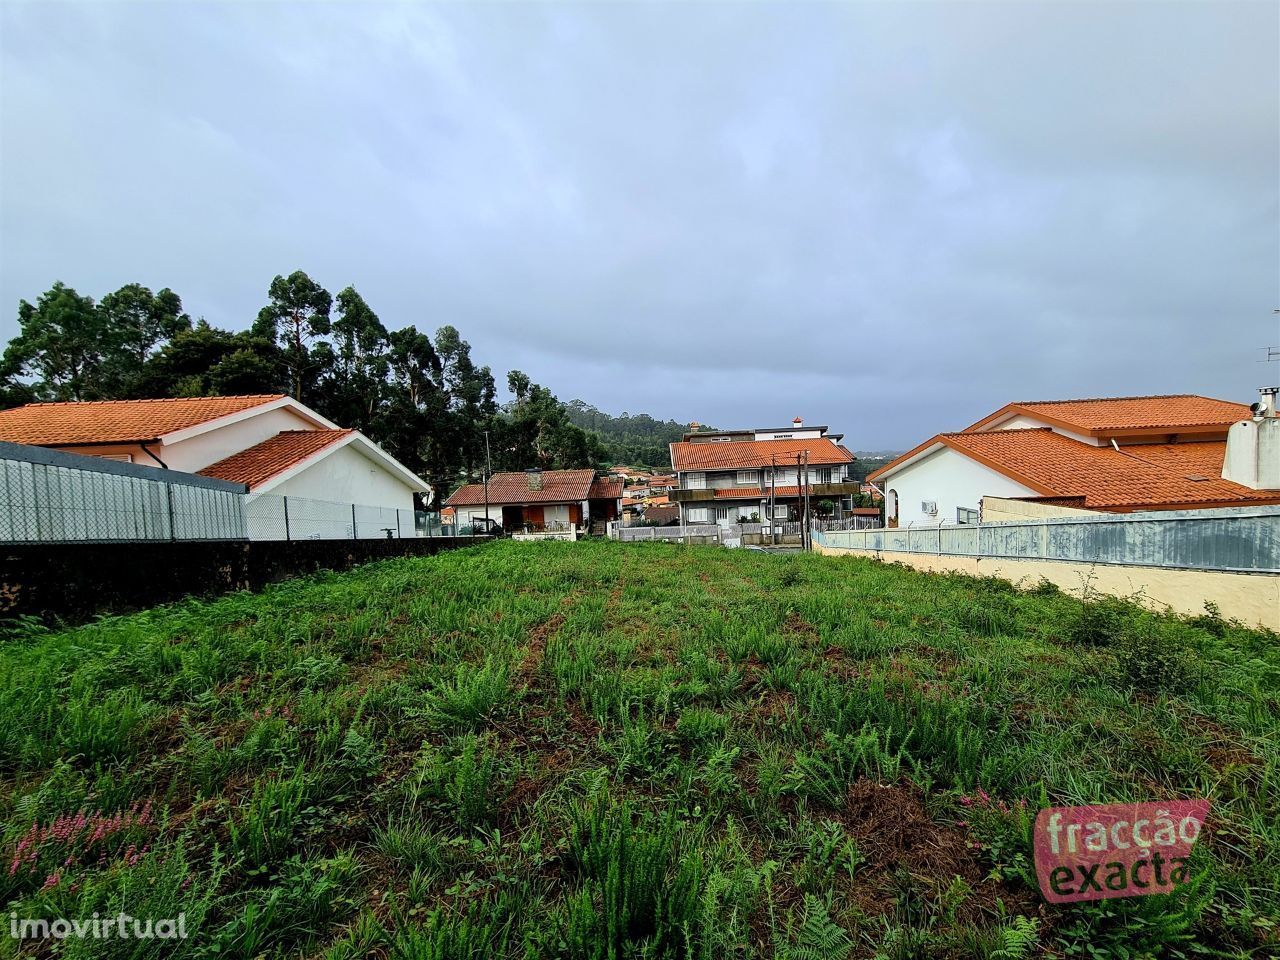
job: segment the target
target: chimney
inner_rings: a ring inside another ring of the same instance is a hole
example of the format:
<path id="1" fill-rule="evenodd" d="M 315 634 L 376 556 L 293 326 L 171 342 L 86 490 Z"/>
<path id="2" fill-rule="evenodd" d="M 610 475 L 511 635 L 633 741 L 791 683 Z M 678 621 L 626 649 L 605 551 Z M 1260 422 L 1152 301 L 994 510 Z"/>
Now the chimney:
<path id="1" fill-rule="evenodd" d="M 1280 387 L 1272 387 L 1264 387 L 1259 389 L 1260 401 L 1252 405 L 1255 419 L 1277 418 L 1277 395 L 1280 391 Z"/>
<path id="2" fill-rule="evenodd" d="M 803 418 L 799 417 L 795 417 L 792 422 L 794 427 L 798 429 L 799 428 L 803 427 Z"/>
<path id="3" fill-rule="evenodd" d="M 1260 389 L 1260 402 L 1252 405 L 1252 419 L 1236 422 L 1229 429 L 1222 473 L 1222 478 L 1256 490 L 1280 490 L 1280 419 L 1277 415 L 1276 400 L 1280 388 L 1269 387 Z"/>
<path id="4" fill-rule="evenodd" d="M 525 470 L 527 481 L 528 491 L 541 491 L 543 488 L 543 478 L 541 468 L 533 468 Z"/>

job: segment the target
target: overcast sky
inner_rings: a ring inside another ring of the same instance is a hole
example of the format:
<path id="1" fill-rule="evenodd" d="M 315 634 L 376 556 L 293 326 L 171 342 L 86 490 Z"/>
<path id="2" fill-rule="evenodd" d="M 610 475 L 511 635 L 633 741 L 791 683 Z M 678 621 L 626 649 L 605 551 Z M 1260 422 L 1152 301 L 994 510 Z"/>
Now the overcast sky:
<path id="1" fill-rule="evenodd" d="M 15 334 L 17 306 L 59 279 L 96 298 L 130 281 L 177 290 L 191 313 L 236 330 L 251 323 L 273 275 L 303 268 L 332 292 L 354 283 L 389 327 L 456 325 L 501 383 L 518 367 L 568 401 L 726 426 L 772 425 L 797 415 L 841 429 L 855 448 L 905 448 L 940 430 L 959 428 L 1011 400 L 1192 391 L 1249 402 L 1262 382 L 1280 377 L 1259 350 L 1280 335 L 1280 4 L 1268 3 L 617 4 L 1 3 L 0 15 L 0 339 Z"/>

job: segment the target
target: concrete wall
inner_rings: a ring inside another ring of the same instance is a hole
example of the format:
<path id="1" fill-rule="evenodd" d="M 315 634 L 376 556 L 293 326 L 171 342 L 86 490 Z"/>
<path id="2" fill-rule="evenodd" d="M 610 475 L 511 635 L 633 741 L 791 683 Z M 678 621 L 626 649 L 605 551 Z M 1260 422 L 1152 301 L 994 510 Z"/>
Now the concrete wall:
<path id="1" fill-rule="evenodd" d="M 266 488 L 264 492 L 271 494 L 413 510 L 413 489 L 379 463 L 365 456 L 352 442 L 331 452 L 315 463 L 281 483 Z"/>
<path id="2" fill-rule="evenodd" d="M 1167 607 L 1182 615 L 1203 614 L 1205 602 L 1215 602 L 1225 617 L 1280 631 L 1280 575 L 1232 573 L 1225 572 L 1001 558 L 980 558 L 896 552 L 872 553 L 813 544 L 816 552 L 830 556 L 859 556 L 887 562 L 898 562 L 929 572 L 955 572 L 978 576 L 997 576 L 1030 588 L 1044 578 L 1067 592 L 1079 595 L 1087 582 L 1095 591 L 1118 596 L 1133 596 L 1141 591 L 1147 604 L 1157 609 Z"/>
<path id="3" fill-rule="evenodd" d="M 957 506 L 978 510 L 984 496 L 1009 497 L 1037 496 L 1037 492 L 1021 485 L 999 473 L 949 448 L 944 448 L 906 467 L 880 483 L 881 489 L 896 491 L 898 496 L 898 527 L 904 527 L 910 524 L 936 523 L 940 521 L 955 522 Z M 924 514 L 921 509 L 921 501 L 935 501 L 939 509 L 936 515 Z"/>
<path id="4" fill-rule="evenodd" d="M 1071 516 L 1096 516 L 1100 512 L 1066 506 L 994 497 L 984 496 L 981 501 L 981 515 L 983 522 L 996 522 Z"/>

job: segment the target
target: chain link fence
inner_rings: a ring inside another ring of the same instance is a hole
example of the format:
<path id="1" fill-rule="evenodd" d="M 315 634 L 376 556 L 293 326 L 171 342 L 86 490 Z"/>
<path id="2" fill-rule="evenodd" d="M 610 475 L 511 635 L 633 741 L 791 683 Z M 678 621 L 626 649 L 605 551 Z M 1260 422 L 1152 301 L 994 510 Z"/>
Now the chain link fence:
<path id="1" fill-rule="evenodd" d="M 0 442 L 0 543 L 47 543 L 230 540 L 397 539 L 444 536 L 439 513 L 267 494 L 247 494 L 243 485 L 186 473 L 8 443 Z"/>
<path id="2" fill-rule="evenodd" d="M 166 540 L 241 540 L 247 537 L 243 486 L 188 474 L 68 454 L 23 445 L 0 443 L 0 542 L 17 543 L 141 541 Z"/>
<path id="3" fill-rule="evenodd" d="M 382 539 L 399 539 L 443 535 L 438 512 L 421 511 L 364 505 L 291 496 L 262 494 L 248 496 L 244 507 L 249 538 L 253 540 Z"/>

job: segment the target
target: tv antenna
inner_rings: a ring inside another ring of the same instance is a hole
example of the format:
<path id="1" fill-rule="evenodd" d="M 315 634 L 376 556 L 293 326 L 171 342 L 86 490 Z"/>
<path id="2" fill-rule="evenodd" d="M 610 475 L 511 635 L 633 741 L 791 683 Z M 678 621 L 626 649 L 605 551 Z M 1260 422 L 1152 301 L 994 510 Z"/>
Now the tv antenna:
<path id="1" fill-rule="evenodd" d="M 1272 363 L 1280 363 L 1280 346 L 1267 346 L 1260 348 L 1265 352 L 1264 357 L 1257 362 Z M 1280 316 L 1280 308 L 1273 310 L 1273 314 Z"/>

